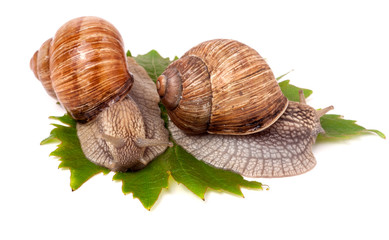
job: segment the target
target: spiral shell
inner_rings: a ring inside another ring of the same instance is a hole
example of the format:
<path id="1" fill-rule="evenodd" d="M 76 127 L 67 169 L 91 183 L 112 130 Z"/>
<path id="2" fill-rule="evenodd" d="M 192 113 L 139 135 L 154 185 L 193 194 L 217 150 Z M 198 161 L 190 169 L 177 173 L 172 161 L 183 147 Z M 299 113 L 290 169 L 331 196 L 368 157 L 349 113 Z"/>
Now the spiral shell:
<path id="1" fill-rule="evenodd" d="M 110 23 L 98 17 L 81 17 L 69 21 L 62 26 L 56 33 L 53 39 L 47 40 L 31 59 L 30 66 L 36 76 L 42 83 L 46 90 L 52 97 L 57 98 L 63 107 L 70 113 L 72 117 L 80 122 L 88 122 L 106 107 L 123 98 L 130 91 L 133 81 L 133 79 L 127 68 L 126 60 L 123 43 L 121 36 L 117 29 Z"/>
<path id="2" fill-rule="evenodd" d="M 158 79 L 157 87 L 162 103 L 166 106 L 169 116 L 175 125 L 187 133 L 195 134 L 207 132 L 212 134 L 245 135 L 261 131 L 267 128 L 279 118 L 288 106 L 288 100 L 282 93 L 270 68 L 263 58 L 253 49 L 246 45 L 237 41 L 224 39 L 217 39 L 204 42 L 189 50 L 178 60 L 172 63 Z"/>

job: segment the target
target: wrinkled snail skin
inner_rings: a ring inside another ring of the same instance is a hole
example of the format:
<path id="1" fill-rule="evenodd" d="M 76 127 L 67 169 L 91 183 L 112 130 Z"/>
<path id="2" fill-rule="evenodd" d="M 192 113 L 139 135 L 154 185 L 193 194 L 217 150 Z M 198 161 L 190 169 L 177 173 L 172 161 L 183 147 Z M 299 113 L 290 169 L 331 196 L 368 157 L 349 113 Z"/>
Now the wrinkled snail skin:
<path id="1" fill-rule="evenodd" d="M 264 130 L 279 118 L 288 106 L 288 100 L 282 93 L 270 68 L 263 58 L 253 49 L 244 44 L 237 41 L 225 39 L 216 39 L 201 43 L 188 51 L 178 60 L 172 63 L 158 79 L 157 87 L 162 103 L 166 106 L 169 116 L 178 127 L 189 134 L 197 134 L 207 132 L 213 134 L 242 135 L 250 134 Z"/>
<path id="2" fill-rule="evenodd" d="M 114 171 L 125 171 L 135 165 L 138 159 L 141 159 L 146 147 L 139 147 L 135 144 L 136 138 L 145 138 L 145 126 L 139 110 L 132 98 L 128 97 L 103 110 L 95 119 L 85 124 L 77 123 L 77 134 L 80 140 L 81 146 L 86 157 L 96 164 L 106 167 Z"/>
<path id="3" fill-rule="evenodd" d="M 145 127 L 146 140 L 143 141 L 143 145 L 147 145 L 141 161 L 148 163 L 166 150 L 167 146 L 174 146 L 169 140 L 169 131 L 166 129 L 164 120 L 161 117 L 161 111 L 159 107 L 159 103 L 160 101 L 155 84 L 148 74 L 145 69 L 138 64 L 136 62 L 133 58 L 128 57 L 127 59 L 129 71 L 134 74 L 134 83 L 130 92 L 129 96 L 133 98 L 139 109 L 142 114 L 146 129 Z M 138 169 L 144 167 L 143 163 L 138 164 L 140 165 L 134 167 L 134 169 Z"/>
<path id="4" fill-rule="evenodd" d="M 126 172 L 127 169 L 136 170 L 143 168 L 157 156 L 164 152 L 168 146 L 173 146 L 169 141 L 169 131 L 164 127 L 164 122 L 160 116 L 159 99 L 154 82 L 150 78 L 145 70 L 133 60 L 130 56 L 127 60 L 129 71 L 134 75 L 134 82 L 131 90 L 127 97 L 102 111 L 95 120 L 85 124 L 77 123 L 77 133 L 84 153 L 88 159 L 96 164 L 110 169 L 114 171 Z"/>
<path id="5" fill-rule="evenodd" d="M 66 110 L 77 122 L 77 132 L 83 152 L 90 161 L 115 171 L 122 171 L 141 169 L 156 156 L 160 154 L 170 145 L 168 132 L 164 127 L 163 121 L 160 117 L 160 111 L 158 107 L 159 98 L 155 85 L 142 68 L 131 59 L 126 58 L 121 35 L 113 25 L 103 19 L 95 17 L 81 17 L 69 21 L 60 28 L 52 39 L 47 40 L 34 55 L 30 62 L 30 67 L 50 96 L 56 98 Z M 146 85 L 144 94 L 139 94 L 139 90 L 132 91 L 134 83 Z M 135 73 L 130 73 L 133 69 Z"/>
<path id="6" fill-rule="evenodd" d="M 233 40 L 216 39 L 201 43 L 188 51 L 178 60 L 172 63 L 158 79 L 157 86 L 159 95 L 169 114 L 169 129 L 175 141 L 195 157 L 215 167 L 233 171 L 247 177 L 282 177 L 298 175 L 307 172 L 315 166 L 316 162 L 311 148 L 318 134 L 324 132 L 320 124 L 320 117 L 330 110 L 332 106 L 318 111 L 307 105 L 302 91 L 300 91 L 300 103 L 289 102 L 283 94 L 270 68 L 259 54 L 248 46 Z"/>

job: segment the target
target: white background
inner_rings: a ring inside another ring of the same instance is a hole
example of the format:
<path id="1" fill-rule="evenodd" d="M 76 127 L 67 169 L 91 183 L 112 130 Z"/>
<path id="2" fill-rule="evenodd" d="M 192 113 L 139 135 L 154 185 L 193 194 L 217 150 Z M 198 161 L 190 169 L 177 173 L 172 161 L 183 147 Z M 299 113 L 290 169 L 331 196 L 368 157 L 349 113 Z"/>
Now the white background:
<path id="1" fill-rule="evenodd" d="M 156 49 L 164 57 L 180 56 L 191 47 L 203 41 L 215 38 L 232 38 L 248 44 L 264 56 L 277 76 L 294 69 L 288 77 L 294 85 L 313 89 L 314 93 L 307 103 L 317 108 L 335 105 L 334 113 L 342 114 L 348 119 L 355 119 L 363 126 L 380 130 L 389 135 L 387 85 L 389 78 L 389 24 L 388 7 L 384 1 L 237 1 L 230 3 L 223 1 L 154 1 L 78 1 L 49 1 L 7 1 L 0 3 L 1 49 L 1 108 L 0 239 L 7 239 L 248 239 L 388 239 L 389 207 L 388 187 L 389 143 L 373 134 L 342 142 L 316 145 L 313 150 L 319 164 L 311 171 L 301 176 L 281 179 L 257 179 L 271 187 L 269 191 L 243 190 L 245 198 L 212 191 L 206 194 L 206 200 L 202 201 L 183 186 L 172 181 L 168 190 L 164 190 L 160 198 L 150 212 L 144 209 L 138 200 L 122 194 L 120 183 L 111 181 L 113 174 L 96 176 L 73 193 L 69 186 L 69 171 L 58 170 L 59 161 L 48 156 L 55 146 L 39 146 L 40 141 L 49 135 L 51 128 L 48 116 L 64 113 L 45 92 L 28 67 L 30 58 L 45 40 L 53 36 L 62 24 L 73 18 L 85 15 L 97 15 L 114 24 L 122 34 L 126 46 L 135 56 Z"/>

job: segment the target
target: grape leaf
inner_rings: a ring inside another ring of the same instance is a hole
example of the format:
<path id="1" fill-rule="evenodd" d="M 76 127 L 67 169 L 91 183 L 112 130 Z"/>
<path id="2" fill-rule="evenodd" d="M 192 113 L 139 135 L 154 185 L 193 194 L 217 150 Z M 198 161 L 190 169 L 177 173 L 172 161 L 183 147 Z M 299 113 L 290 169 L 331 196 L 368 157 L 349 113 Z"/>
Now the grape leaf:
<path id="1" fill-rule="evenodd" d="M 124 194 L 133 193 L 133 198 L 138 198 L 143 205 L 146 209 L 150 210 L 151 208 L 157 200 L 163 188 L 168 188 L 169 171 L 168 167 L 166 163 L 168 154 L 165 153 L 161 155 L 148 164 L 145 168 L 141 170 L 136 172 L 116 173 L 113 178 L 113 180 L 122 181 L 122 190 Z"/>
<path id="2" fill-rule="evenodd" d="M 256 189 L 262 189 L 262 184 L 258 182 L 251 182 L 246 180 L 238 174 L 212 167 L 196 159 L 176 144 L 170 148 L 166 152 L 155 159 L 143 169 L 136 172 L 116 173 L 112 180 L 122 181 L 122 190 L 124 194 L 133 193 L 134 198 L 138 198 L 146 209 L 150 209 L 157 200 L 163 188 L 168 188 L 168 181 L 170 174 L 177 182 L 181 183 L 198 196 L 204 199 L 204 195 L 208 188 L 216 190 L 223 190 L 243 197 L 240 187 Z M 55 128 L 51 132 L 49 137 L 42 141 L 41 144 L 60 143 L 56 149 L 49 155 L 59 157 L 61 162 L 59 168 L 69 169 L 71 172 L 70 184 L 73 191 L 77 189 L 84 183 L 96 174 L 102 173 L 106 174 L 110 172 L 108 169 L 98 166 L 87 160 L 81 149 L 76 130 L 76 121 L 66 114 L 62 117 L 50 117 L 59 121 L 64 125 L 54 124 Z"/>
<path id="3" fill-rule="evenodd" d="M 223 190 L 243 197 L 240 187 L 256 189 L 262 189 L 262 184 L 258 182 L 245 180 L 243 177 L 235 173 L 215 168 L 195 158 L 178 145 L 175 144 L 175 146 L 169 150 L 170 157 L 168 159 L 171 174 L 176 181 L 184 185 L 195 194 L 204 200 L 204 195 L 208 188 L 211 188 L 215 190 Z"/>
<path id="4" fill-rule="evenodd" d="M 61 162 L 58 168 L 69 169 L 71 173 L 70 180 L 70 186 L 73 191 L 76 190 L 84 183 L 95 175 L 100 173 L 107 174 L 110 172 L 108 169 L 98 166 L 89 161 L 84 155 L 81 148 L 77 135 L 76 130 L 76 121 L 72 119 L 69 115 L 66 114 L 62 117 L 49 117 L 52 119 L 59 121 L 65 125 L 56 124 L 52 124 L 55 128 L 51 131 L 50 136 L 42 141 L 41 145 L 53 143 L 59 143 L 56 150 L 51 152 L 50 156 L 58 157 Z"/>
<path id="5" fill-rule="evenodd" d="M 284 95 L 291 101 L 299 102 L 299 90 L 302 89 L 304 94 L 305 98 L 307 98 L 311 95 L 313 91 L 312 90 L 300 88 L 290 84 L 290 80 L 285 80 L 281 82 L 280 81 L 279 85 Z"/>
<path id="6" fill-rule="evenodd" d="M 208 165 L 203 162 L 196 159 L 176 144 L 172 147 L 168 148 L 166 152 L 155 159 L 141 171 L 130 173 L 116 173 L 112 179 L 124 182 L 122 189 L 124 194 L 133 193 L 134 197 L 138 198 L 146 209 L 150 209 L 157 200 L 163 188 L 168 188 L 168 179 L 171 175 L 175 181 L 182 184 L 195 194 L 204 200 L 205 192 L 210 188 L 217 190 L 223 190 L 243 197 L 240 187 L 256 189 L 262 189 L 262 184 L 254 181 L 248 181 L 236 173 L 215 168 Z"/>
<path id="7" fill-rule="evenodd" d="M 352 137 L 368 133 L 375 133 L 382 138 L 386 138 L 384 134 L 380 131 L 371 129 L 367 129 L 359 125 L 357 125 L 355 120 L 349 120 L 343 119 L 342 115 L 329 114 L 325 114 L 320 120 L 322 126 L 325 131 L 325 134 L 320 134 L 317 139 L 317 141 L 324 141 L 339 140 L 348 139 Z"/>
<path id="8" fill-rule="evenodd" d="M 162 58 L 158 52 L 154 50 L 151 50 L 151 51 L 144 55 L 139 55 L 135 57 L 134 58 L 138 64 L 142 66 L 147 72 L 154 82 L 156 82 L 158 77 L 159 77 L 162 73 L 172 61 L 168 58 Z"/>

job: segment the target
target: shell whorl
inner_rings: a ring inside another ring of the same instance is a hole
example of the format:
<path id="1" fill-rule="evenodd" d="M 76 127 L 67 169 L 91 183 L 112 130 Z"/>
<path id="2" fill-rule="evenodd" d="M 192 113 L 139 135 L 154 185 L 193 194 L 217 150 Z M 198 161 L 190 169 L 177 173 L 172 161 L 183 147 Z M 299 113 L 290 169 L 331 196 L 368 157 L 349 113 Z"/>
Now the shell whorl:
<path id="1" fill-rule="evenodd" d="M 52 41 L 44 43 L 41 48 L 33 57 L 30 64 L 37 78 L 41 80 L 43 85 L 52 86 L 53 92 L 46 89 L 52 97 L 56 97 L 63 107 L 71 114 L 73 118 L 81 122 L 86 122 L 92 119 L 107 106 L 122 99 L 130 91 L 133 81 L 133 79 L 127 68 L 124 46 L 121 36 L 117 29 L 110 23 L 100 18 L 94 17 L 81 17 L 69 21 L 62 26 L 56 33 Z M 49 74 L 45 71 L 40 72 L 39 69 L 49 69 Z M 46 79 L 51 79 L 51 84 L 46 83 Z M 48 56 L 42 57 L 44 52 Z"/>
<path id="2" fill-rule="evenodd" d="M 203 133 L 207 131 L 211 113 L 212 97 L 211 93 L 212 93 L 208 70 L 207 68 L 200 58 L 191 56 L 183 58 L 172 63 L 158 79 L 157 84 L 158 92 L 161 98 L 161 101 L 168 110 L 169 115 L 172 120 L 180 126 L 182 130 L 188 133 L 195 134 Z"/>
<path id="3" fill-rule="evenodd" d="M 173 108 L 167 107 L 170 118 L 178 127 L 187 133 L 200 133 L 198 125 L 207 132 L 212 134 L 245 135 L 250 134 L 264 130 L 272 124 L 280 117 L 287 107 L 288 101 L 282 93 L 270 68 L 262 57 L 253 49 L 244 44 L 237 41 L 224 39 L 217 39 L 201 43 L 188 51 L 178 60 L 172 63 L 163 73 L 158 85 L 162 87 L 160 91 L 161 101 L 168 106 L 174 106 Z M 174 92 L 169 89 L 170 85 L 170 79 L 182 79 L 181 85 L 182 93 L 180 97 L 168 97 L 168 93 Z M 170 98 L 176 102 L 163 102 Z M 209 114 L 206 118 L 204 114 Z M 165 86 L 162 80 L 166 82 Z"/>
<path id="4" fill-rule="evenodd" d="M 52 97 L 56 99 L 57 98 L 54 90 L 52 84 L 50 74 L 50 68 L 49 59 L 50 61 L 49 55 L 52 38 L 49 39 L 43 43 L 39 50 L 35 52 L 30 62 L 30 67 L 32 71 L 33 71 L 36 78 L 41 81 L 42 84 L 47 93 Z"/>

